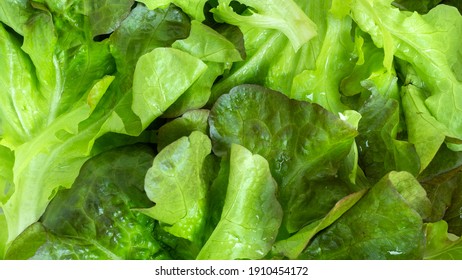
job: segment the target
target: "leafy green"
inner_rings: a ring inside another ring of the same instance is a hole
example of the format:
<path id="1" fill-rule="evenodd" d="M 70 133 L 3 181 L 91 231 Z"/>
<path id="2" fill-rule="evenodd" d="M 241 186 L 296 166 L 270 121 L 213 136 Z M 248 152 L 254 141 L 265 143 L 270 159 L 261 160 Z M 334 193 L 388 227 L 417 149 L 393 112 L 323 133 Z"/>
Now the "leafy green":
<path id="1" fill-rule="evenodd" d="M 235 88 L 228 94 L 221 96 L 210 112 L 210 131 L 211 137 L 214 142 L 213 151 L 218 155 L 229 153 L 230 146 L 234 143 L 242 145 L 254 153 L 260 154 L 268 160 L 272 174 L 280 186 L 280 200 L 283 208 L 288 210 L 284 213 L 288 232 L 294 232 L 302 226 L 307 215 L 317 207 L 307 209 L 305 205 L 310 193 L 315 191 L 319 184 L 305 184 L 309 180 L 323 179 L 336 174 L 341 161 L 349 152 L 355 136 L 356 132 L 350 125 L 318 105 L 292 100 L 277 92 L 256 86 L 243 85 Z"/>
<path id="2" fill-rule="evenodd" d="M 200 244 L 202 242 L 201 238 L 201 234 L 204 229 L 207 212 L 207 185 L 202 175 L 205 158 L 211 151 L 211 144 L 209 138 L 199 131 L 193 131 L 189 137 L 183 137 L 164 148 L 155 159 L 152 166 L 148 171 L 146 175 L 145 189 L 147 196 L 156 204 L 151 209 L 139 210 L 147 215 L 159 221 L 163 229 L 175 236 L 183 238 Z"/>
<path id="3" fill-rule="evenodd" d="M 69 188 L 76 178 L 83 163 L 91 156 L 92 145 L 96 139 L 108 132 L 120 132 L 135 135 L 141 133 L 143 122 L 149 122 L 162 112 L 137 109 L 136 104 L 143 94 L 153 94 L 145 91 L 141 93 L 134 91 L 134 107 L 132 115 L 126 110 L 125 103 L 132 98 L 130 93 L 121 92 L 111 86 L 115 79 L 115 84 L 121 83 L 120 79 L 108 74 L 114 71 L 114 64 L 107 41 L 99 43 L 92 41 L 87 32 L 75 28 L 67 18 L 60 14 L 52 21 L 50 12 L 43 6 L 33 12 L 33 16 L 24 29 L 24 43 L 22 48 L 18 39 L 2 27 L 2 65 L 7 65 L 7 75 L 3 75 L 2 83 L 7 90 L 0 105 L 2 131 L 1 144 L 14 150 L 14 161 L 12 182 L 14 191 L 1 206 L 8 224 L 9 241 L 13 240 L 21 231 L 40 218 L 48 204 L 59 188 Z M 156 59 L 156 53 L 161 55 L 164 59 L 180 60 L 177 64 L 182 65 L 185 59 L 189 64 L 194 59 L 180 52 L 160 49 L 144 58 L 149 62 L 150 57 Z M 124 117 L 122 122 L 119 114 L 121 107 L 125 109 L 122 116 L 135 116 L 130 120 Z M 192 78 L 185 77 L 184 83 L 190 83 L 200 74 L 193 74 Z M 84 25 L 88 22 L 79 15 L 73 14 L 76 21 L 81 20 Z M 141 79 L 150 78 L 148 73 L 141 73 Z M 68 32 L 68 36 L 59 36 L 64 32 Z M 140 67 L 146 68 L 141 60 Z M 57 11 L 64 7 L 56 6 Z"/>
<path id="4" fill-rule="evenodd" d="M 158 131 L 157 147 L 159 151 L 183 136 L 188 136 L 194 131 L 199 131 L 204 134 L 208 134 L 208 126 L 207 122 L 210 111 L 202 109 L 203 110 L 192 110 L 185 113 L 179 118 L 173 120 L 160 127 Z"/>
<path id="5" fill-rule="evenodd" d="M 359 160 L 364 169 L 365 174 L 372 179 L 378 180 L 389 172 L 394 170 L 401 171 L 407 171 L 415 175 L 419 174 L 420 168 L 420 164 L 418 156 L 413 145 L 407 141 L 398 139 L 399 117 L 399 103 L 393 99 L 388 99 L 378 94 L 373 94 L 371 98 L 367 100 L 359 112 L 362 116 L 358 129 L 359 134 L 357 140 L 359 152 Z"/>
<path id="6" fill-rule="evenodd" d="M 149 206 L 151 203 L 144 194 L 143 183 L 144 175 L 152 163 L 154 156 L 153 150 L 146 146 L 137 145 L 115 149 L 102 154 L 86 162 L 71 189 L 59 192 L 50 204 L 40 221 L 27 228 L 13 243 L 5 256 L 10 259 L 149 259 L 156 258 L 164 254 L 159 243 L 153 237 L 151 232 L 155 221 L 131 209 Z"/>
<path id="7" fill-rule="evenodd" d="M 132 109 L 140 118 L 144 130 L 154 119 L 158 117 L 184 93 L 199 77 L 206 69 L 206 65 L 198 59 L 184 52 L 170 48 L 157 48 L 149 53 L 144 55 L 138 60 L 134 75 L 133 84 L 133 102 Z M 174 73 L 167 70 L 172 67 L 179 69 L 183 67 L 184 71 Z M 172 91 L 173 87 L 177 90 Z"/>
<path id="8" fill-rule="evenodd" d="M 458 39 L 462 33 L 461 1 L 355 0 L 304 1 L 300 0 L 120 0 L 110 1 L 70 0 L 8 0 L 0 1 L 0 259 L 441 259 L 460 259 L 462 159 L 462 52 Z"/>
<path id="9" fill-rule="evenodd" d="M 84 10 L 83 14 L 88 16 L 91 28 L 91 32 L 93 36 L 96 36 L 104 34 L 108 34 L 114 31 L 127 16 L 128 16 L 135 1 L 133 0 L 100 1 L 83 0 Z"/>
<path id="10" fill-rule="evenodd" d="M 439 221 L 439 222 L 431 224 L 427 224 L 426 228 L 427 244 L 427 249 L 424 257 L 425 259 L 440 260 L 460 260 L 462 257 L 462 247 L 461 238 L 447 232 L 448 227 L 447 223 L 443 220 Z"/>
<path id="11" fill-rule="evenodd" d="M 186 15 L 178 8 L 171 6 L 165 9 L 151 10 L 142 5 L 138 4 L 120 24 L 120 25 L 111 35 L 109 39 L 111 44 L 111 52 L 114 57 L 118 71 L 122 75 L 127 75 L 127 79 L 131 79 L 139 57 L 149 52 L 158 47 L 167 47 L 177 40 L 188 37 L 190 31 L 191 25 Z"/>
<path id="12" fill-rule="evenodd" d="M 207 0 L 139 0 L 138 2 L 144 3 L 148 7 L 152 10 L 162 7 L 166 7 L 172 3 L 181 8 L 185 11 L 184 12 L 191 16 L 195 19 L 202 22 L 205 18 L 204 11 L 204 6 Z"/>
<path id="13" fill-rule="evenodd" d="M 276 198 L 277 184 L 271 175 L 268 163 L 263 157 L 253 154 L 242 146 L 232 144 L 230 154 L 229 180 L 220 221 L 198 255 L 197 259 L 259 259 L 264 257 L 269 251 L 277 235 L 282 219 L 282 210 Z"/>
<path id="14" fill-rule="evenodd" d="M 186 52 L 202 60 L 208 67 L 194 84 L 162 115 L 165 117 L 177 117 L 189 110 L 202 108 L 206 104 L 209 99 L 214 81 L 221 75 L 222 75 L 232 62 L 238 61 L 242 60 L 240 52 L 231 41 L 217 31 L 197 21 L 191 21 L 191 33 L 188 38 L 183 40 L 179 40 L 174 43 L 173 47 Z"/>
<path id="15" fill-rule="evenodd" d="M 329 259 L 417 259 L 422 258 L 425 241 L 425 236 L 422 229 L 423 225 L 421 216 L 409 205 L 407 200 L 399 194 L 395 187 L 396 182 L 391 176 L 402 176 L 410 179 L 414 177 L 408 173 L 395 174 L 391 173 L 381 180 L 365 194 L 363 198 L 359 201 L 347 212 L 342 216 L 331 226 L 316 236 L 300 256 L 300 258 Z M 416 182 L 408 187 L 418 189 L 422 187 Z"/>
<path id="16" fill-rule="evenodd" d="M 249 15 L 240 15 L 236 13 L 230 5 L 231 0 L 218 0 L 218 6 L 211 10 L 220 22 L 221 21 L 240 26 L 249 26 L 269 28 L 278 30 L 285 34 L 290 41 L 295 51 L 299 49 L 306 42 L 316 35 L 316 28 L 314 24 L 293 0 L 271 0 L 264 3 L 256 0 L 237 0 L 242 4 L 248 6 Z M 285 16 L 290 13 L 290 17 Z"/>
<path id="17" fill-rule="evenodd" d="M 393 55 L 410 63 L 425 84 L 426 88 L 432 94 L 425 99 L 425 104 L 433 116 L 449 130 L 450 134 L 460 139 L 462 135 L 461 128 L 460 111 L 462 99 L 458 93 L 462 85 L 458 69 L 453 67 L 460 55 L 457 43 L 447 40 L 456 40 L 462 26 L 462 18 L 455 8 L 443 5 L 439 5 L 424 15 L 406 13 L 392 7 L 388 0 L 374 1 L 374 6 L 368 1 L 352 1 L 352 15 L 359 27 L 369 33 L 377 46 L 383 48 L 385 55 L 383 63 L 387 69 L 392 69 Z M 455 144 L 452 149 L 459 149 Z"/>
<path id="18" fill-rule="evenodd" d="M 352 194 L 338 201 L 325 217 L 304 227 L 295 234 L 291 236 L 287 239 L 278 241 L 273 248 L 272 254 L 285 256 L 291 259 L 296 259 L 302 252 L 311 240 L 316 234 L 329 226 L 333 223 L 358 202 L 366 192 L 366 189 Z"/>

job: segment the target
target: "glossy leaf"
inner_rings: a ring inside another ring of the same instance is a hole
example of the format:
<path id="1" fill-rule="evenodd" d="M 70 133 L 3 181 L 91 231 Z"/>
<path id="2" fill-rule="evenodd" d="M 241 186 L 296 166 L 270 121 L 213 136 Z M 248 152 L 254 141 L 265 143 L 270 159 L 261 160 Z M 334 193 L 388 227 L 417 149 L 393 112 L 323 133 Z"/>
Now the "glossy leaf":
<path id="1" fill-rule="evenodd" d="M 282 219 L 282 210 L 276 198 L 277 184 L 271 175 L 268 163 L 263 157 L 253 154 L 242 146 L 232 144 L 230 155 L 229 179 L 221 217 L 219 222 L 197 257 L 199 259 L 261 259 L 268 253 L 277 235 Z"/>
<path id="2" fill-rule="evenodd" d="M 423 253 L 425 241 L 422 218 L 414 209 L 409 206 L 407 200 L 398 193 L 394 186 L 395 182 L 387 175 L 373 187 L 349 210 L 332 225 L 314 237 L 311 243 L 300 256 L 300 258 L 317 259 L 371 259 L 375 260 L 384 259 L 419 259 L 423 257 Z M 418 189 L 422 187 L 416 182 L 410 187 Z M 401 176 L 412 177 L 409 173 L 397 173 Z"/>
<path id="3" fill-rule="evenodd" d="M 152 205 L 144 194 L 143 185 L 145 173 L 151 165 L 154 155 L 152 149 L 146 146 L 130 146 L 109 151 L 93 158 L 85 164 L 71 189 L 60 191 L 52 201 L 40 221 L 27 228 L 13 243 L 10 247 L 6 257 L 12 259 L 151 259 L 162 253 L 161 245 L 151 236 L 155 221 L 131 209 Z"/>

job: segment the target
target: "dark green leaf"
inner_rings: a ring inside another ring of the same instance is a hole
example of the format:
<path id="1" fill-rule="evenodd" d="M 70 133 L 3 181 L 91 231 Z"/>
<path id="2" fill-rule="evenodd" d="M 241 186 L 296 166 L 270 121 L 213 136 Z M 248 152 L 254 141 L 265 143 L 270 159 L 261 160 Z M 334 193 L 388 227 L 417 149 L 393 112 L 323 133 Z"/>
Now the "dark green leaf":
<path id="1" fill-rule="evenodd" d="M 235 87 L 229 94 L 221 96 L 211 111 L 209 122 L 214 151 L 218 156 L 227 154 L 232 143 L 243 145 L 253 153 L 260 154 L 268 160 L 272 173 L 280 187 L 280 200 L 284 210 L 287 229 L 291 232 L 298 230 L 307 220 L 301 218 L 300 213 L 308 214 L 306 204 L 315 188 L 323 188 L 315 183 L 307 184 L 306 181 L 324 179 L 335 175 L 341 162 L 348 154 L 357 132 L 347 123 L 318 105 L 292 100 L 280 93 L 257 86 L 249 85 Z M 318 205 L 312 205 L 311 211 L 316 211 Z M 346 195 L 344 192 L 337 200 Z M 332 208 L 333 204 L 326 208 Z"/>
<path id="2" fill-rule="evenodd" d="M 154 221 L 140 213 L 132 210 L 132 208 L 146 207 L 151 205 L 143 190 L 144 178 L 146 172 L 151 165 L 154 156 L 152 150 L 146 146 L 129 146 L 107 152 L 90 160 L 82 167 L 82 171 L 70 190 L 60 191 L 52 201 L 41 219 L 41 223 L 37 223 L 31 226 L 18 237 L 9 249 L 7 258 L 58 259 L 149 259 L 154 258 L 162 251 L 160 245 L 152 236 Z"/>
<path id="3" fill-rule="evenodd" d="M 421 217 L 396 190 L 393 180 L 387 175 L 368 191 L 366 195 L 332 225 L 314 237 L 312 241 L 299 258 L 310 259 L 421 259 L 423 255 L 425 236 L 422 229 L 423 225 Z M 396 175 L 412 178 L 409 173 L 399 173 Z M 422 188 L 416 182 L 412 188 Z"/>

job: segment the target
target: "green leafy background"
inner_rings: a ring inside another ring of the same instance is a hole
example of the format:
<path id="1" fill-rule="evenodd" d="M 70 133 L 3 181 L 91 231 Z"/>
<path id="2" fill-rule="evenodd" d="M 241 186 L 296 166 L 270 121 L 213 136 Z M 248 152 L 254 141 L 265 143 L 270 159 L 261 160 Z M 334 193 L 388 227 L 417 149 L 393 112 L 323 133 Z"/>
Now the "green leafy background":
<path id="1" fill-rule="evenodd" d="M 258 0 L 129 0 L 107 1 L 73 0 L 8 0 L 0 1 L 0 257 L 6 259 L 461 259 L 462 156 L 462 53 L 459 42 L 462 32 L 461 1 L 357 0 L 340 1 Z"/>

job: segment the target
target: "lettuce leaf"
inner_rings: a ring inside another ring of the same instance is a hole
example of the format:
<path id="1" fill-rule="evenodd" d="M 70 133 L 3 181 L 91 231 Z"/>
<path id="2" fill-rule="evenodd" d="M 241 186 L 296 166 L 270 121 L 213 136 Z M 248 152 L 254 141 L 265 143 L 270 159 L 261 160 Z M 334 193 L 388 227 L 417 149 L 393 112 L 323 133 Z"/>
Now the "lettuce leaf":
<path id="1" fill-rule="evenodd" d="M 424 258 L 430 260 L 460 260 L 462 257 L 462 239 L 452 234 L 448 233 L 448 227 L 447 223 L 443 220 L 432 224 L 426 224 L 427 248 Z"/>
<path id="2" fill-rule="evenodd" d="M 313 205 L 308 210 L 306 206 L 311 194 L 315 194 L 317 188 L 321 188 L 323 184 L 319 182 L 308 184 L 309 181 L 313 181 L 326 179 L 336 174 L 343 160 L 349 153 L 357 132 L 352 126 L 318 105 L 292 100 L 280 93 L 257 86 L 251 85 L 244 85 L 233 88 L 231 92 L 220 97 L 211 110 L 209 120 L 211 137 L 214 143 L 213 150 L 216 155 L 222 156 L 227 154 L 232 144 L 238 144 L 264 157 L 268 160 L 272 174 L 280 187 L 279 195 L 280 201 L 284 209 L 285 225 L 290 233 L 299 229 L 305 222 L 311 211 L 315 211 L 321 205 Z M 340 189 L 345 189 L 348 193 L 348 187 L 340 185 Z M 338 199 L 348 194 L 341 195 Z"/>
<path id="3" fill-rule="evenodd" d="M 92 147 L 96 139 L 109 132 L 118 132 L 137 136 L 154 119 L 158 116 L 183 93 L 180 88 L 176 95 L 170 95 L 170 101 L 155 99 L 158 105 L 152 103 L 152 111 L 137 107 L 147 96 L 166 94 L 155 91 L 137 90 L 137 80 L 151 79 L 153 88 L 164 85 L 156 83 L 158 75 L 165 76 L 168 72 L 155 72 L 167 60 L 178 65 L 189 64 L 193 67 L 202 62 L 180 51 L 159 49 L 140 60 L 139 67 L 145 72 L 131 74 L 135 77 L 134 92 L 131 91 L 131 83 L 119 77 L 120 74 L 111 75 L 115 69 L 109 46 L 109 41 L 94 42 L 86 30 L 76 29 L 74 25 L 78 22 L 84 26 L 88 24 L 86 18 L 79 14 L 71 13 L 72 9 L 78 9 L 78 3 L 72 2 L 66 11 L 72 14 L 72 19 L 60 14 L 51 20 L 51 12 L 47 7 L 38 5 L 23 30 L 24 38 L 23 44 L 9 31 L 1 26 L 0 33 L 2 37 L 1 58 L 7 75 L 2 75 L 1 83 L 8 90 L 0 103 L 1 125 L 1 145 L 12 150 L 14 154 L 11 185 L 7 199 L 2 200 L 1 208 L 8 224 L 9 243 L 28 226 L 38 220 L 45 210 L 49 202 L 60 188 L 70 188 L 84 162 L 92 156 Z M 200 74 L 205 66 L 192 73 L 185 69 L 184 88 L 188 88 Z M 49 7 L 62 12 L 63 7 L 58 5 Z M 125 93 L 121 85 L 130 90 Z M 180 11 L 169 11 L 175 15 Z M 164 36 L 161 32 L 154 36 Z M 168 81 L 167 76 L 160 81 Z M 67 32 L 69 36 L 60 36 Z M 130 118 L 120 117 L 130 115 Z M 131 102 L 134 98 L 132 110 Z"/>
<path id="4" fill-rule="evenodd" d="M 349 210 L 331 226 L 316 236 L 299 257 L 303 259 L 394 259 L 422 259 L 425 246 L 425 238 L 422 217 L 409 205 L 407 200 L 396 189 L 396 175 L 413 179 L 412 175 L 408 173 L 393 173 L 388 174 L 374 186 Z M 415 181 L 409 187 L 417 190 L 423 188 Z M 394 214 L 399 211 L 399 215 Z"/>
<path id="5" fill-rule="evenodd" d="M 460 140 L 462 136 L 461 115 L 460 110 L 462 103 L 462 99 L 459 93 L 462 88 L 460 72 L 457 64 L 460 54 L 456 41 L 462 29 L 462 19 L 457 9 L 444 5 L 439 5 L 432 9 L 425 15 L 403 12 L 391 6 L 390 1 L 384 0 L 370 2 L 365 0 L 352 1 L 351 8 L 352 17 L 361 29 L 370 34 L 376 45 L 384 50 L 385 55 L 383 63 L 386 68 L 391 70 L 394 56 L 408 62 L 414 67 L 416 72 L 425 84 L 425 88 L 429 94 L 425 100 L 425 105 L 435 119 L 443 125 L 448 131 L 450 136 L 455 137 Z M 452 143 L 451 148 L 459 151 L 460 147 L 455 143 Z"/>
<path id="6" fill-rule="evenodd" d="M 138 210 L 145 214 L 159 221 L 162 228 L 167 232 L 175 236 L 189 240 L 201 246 L 201 234 L 203 233 L 207 215 L 207 202 L 208 198 L 207 193 L 208 186 L 202 174 L 203 172 L 205 158 L 211 153 L 211 143 L 208 137 L 199 131 L 193 131 L 189 137 L 183 137 L 164 148 L 155 159 L 152 166 L 148 171 L 146 175 L 145 188 L 147 196 L 156 204 L 151 209 Z M 182 173 L 181 177 L 177 175 Z"/>
<path id="7" fill-rule="evenodd" d="M 149 146 L 137 145 L 114 149 L 97 156 L 86 162 L 71 189 L 59 192 L 50 204 L 40 221 L 27 228 L 12 244 L 9 248 L 6 257 L 11 259 L 151 259 L 166 256 L 159 242 L 152 237 L 153 220 L 131 209 L 152 205 L 144 193 L 143 184 L 145 173 L 151 165 L 154 157 L 154 151 Z"/>
<path id="8" fill-rule="evenodd" d="M 237 14 L 230 5 L 232 0 L 218 0 L 218 6 L 211 10 L 219 21 L 223 21 L 232 24 L 240 26 L 250 26 L 276 29 L 282 32 L 290 41 L 295 51 L 296 51 L 306 42 L 316 35 L 316 26 L 306 15 L 293 0 L 271 0 L 264 3 L 254 0 L 239 0 L 240 3 L 250 7 L 246 10 L 250 13 L 246 15 Z M 290 13 L 290 17 L 285 16 Z"/>
<path id="9" fill-rule="evenodd" d="M 230 154 L 229 179 L 224 203 L 220 220 L 199 253 L 196 259 L 261 259 L 269 252 L 278 232 L 282 219 L 282 209 L 276 197 L 277 184 L 271 175 L 268 163 L 263 157 L 252 153 L 241 145 L 232 144 Z"/>

